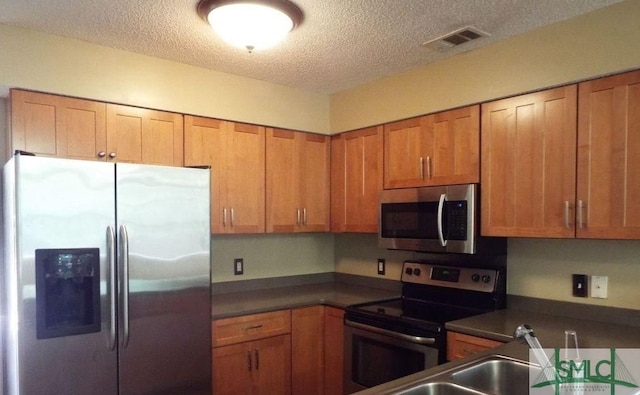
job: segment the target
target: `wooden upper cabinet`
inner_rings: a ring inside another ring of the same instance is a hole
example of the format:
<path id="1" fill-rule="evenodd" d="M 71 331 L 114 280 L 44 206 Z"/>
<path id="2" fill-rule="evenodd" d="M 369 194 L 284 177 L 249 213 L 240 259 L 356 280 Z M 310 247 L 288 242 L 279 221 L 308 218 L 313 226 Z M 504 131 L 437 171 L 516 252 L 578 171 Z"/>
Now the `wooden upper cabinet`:
<path id="1" fill-rule="evenodd" d="M 479 114 L 479 106 L 476 105 L 391 123 L 384 125 L 384 189 L 472 183 L 479 183 L 479 153 L 480 149 L 479 132 L 480 125 Z"/>
<path id="2" fill-rule="evenodd" d="M 579 85 L 578 156 L 577 220 L 578 224 L 576 231 L 578 237 L 589 238 L 640 239 L 640 71 L 626 73 L 585 82 Z"/>
<path id="3" fill-rule="evenodd" d="M 328 136 L 271 128 L 267 128 L 266 149 L 266 224 L 267 232 L 279 233 L 286 232 L 323 232 L 329 230 L 330 206 L 329 192 L 330 188 L 330 145 Z"/>
<path id="4" fill-rule="evenodd" d="M 265 127 L 185 115 L 185 140 L 184 144 L 185 162 L 186 166 L 206 165 L 211 166 L 211 228 L 213 233 L 263 233 L 265 229 Z"/>
<path id="5" fill-rule="evenodd" d="M 574 236 L 575 171 L 576 155 L 576 114 L 577 106 L 576 84 L 558 88 L 482 104 L 482 119 L 481 234 L 489 236 L 553 237 L 557 238 Z"/>
<path id="6" fill-rule="evenodd" d="M 429 185 L 446 185 L 472 183 L 478 183 L 480 179 L 480 129 L 479 106 L 475 105 L 429 115 L 430 125 L 427 142 L 431 150 L 427 151 L 430 156 L 427 171 Z"/>
<path id="7" fill-rule="evenodd" d="M 104 103 L 34 92 L 12 89 L 10 100 L 10 111 L 11 125 L 9 151 L 21 150 L 44 156 L 61 157 L 89 160 L 104 160 L 104 154 L 106 150 L 106 107 Z"/>
<path id="8" fill-rule="evenodd" d="M 331 231 L 336 232 L 351 232 L 376 233 L 378 226 L 378 207 L 379 193 L 383 188 L 383 126 L 377 126 L 340 134 L 331 138 Z"/>
<path id="9" fill-rule="evenodd" d="M 22 150 L 39 155 L 77 159 L 182 166 L 183 162 L 183 123 L 181 114 L 171 113 L 40 93 L 17 90 L 12 90 L 10 106 L 11 126 L 11 137 L 10 150 Z"/>
<path id="10" fill-rule="evenodd" d="M 183 119 L 181 114 L 166 112 L 113 104 L 107 104 L 107 155 L 116 162 L 124 162 L 176 166 L 183 166 Z"/>
<path id="11" fill-rule="evenodd" d="M 426 116 L 390 123 L 384 125 L 384 188 L 399 188 L 423 185 L 425 181 L 424 165 L 425 159 L 424 137 L 426 128 L 428 128 Z"/>

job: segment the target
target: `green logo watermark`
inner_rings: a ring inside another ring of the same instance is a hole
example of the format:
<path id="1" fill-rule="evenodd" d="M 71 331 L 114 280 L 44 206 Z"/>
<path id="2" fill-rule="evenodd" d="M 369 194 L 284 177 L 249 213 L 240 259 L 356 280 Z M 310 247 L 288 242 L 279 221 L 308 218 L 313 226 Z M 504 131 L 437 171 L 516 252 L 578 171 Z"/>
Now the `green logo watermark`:
<path id="1" fill-rule="evenodd" d="M 581 358 L 570 358 L 561 356 L 562 349 L 545 349 L 543 355 L 539 351 L 530 353 L 530 361 L 540 365 L 540 367 L 530 367 L 530 395 L 552 394 L 559 395 L 585 395 L 590 394 L 609 395 L 640 395 L 640 389 L 635 378 L 640 376 L 640 350 L 634 349 L 618 349 L 612 348 L 610 349 L 580 349 Z"/>

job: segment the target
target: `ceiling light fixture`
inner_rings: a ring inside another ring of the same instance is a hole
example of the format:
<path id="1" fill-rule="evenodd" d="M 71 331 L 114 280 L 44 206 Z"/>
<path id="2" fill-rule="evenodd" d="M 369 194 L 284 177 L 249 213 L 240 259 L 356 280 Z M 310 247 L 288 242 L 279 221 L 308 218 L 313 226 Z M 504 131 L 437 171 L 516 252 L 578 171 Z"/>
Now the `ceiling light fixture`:
<path id="1" fill-rule="evenodd" d="M 302 22 L 303 14 L 299 7 L 287 0 L 201 0 L 197 7 L 198 14 L 210 24 L 214 30 L 218 34 L 226 41 L 232 45 L 249 51 L 265 49 L 273 46 L 285 38 L 287 34 Z"/>

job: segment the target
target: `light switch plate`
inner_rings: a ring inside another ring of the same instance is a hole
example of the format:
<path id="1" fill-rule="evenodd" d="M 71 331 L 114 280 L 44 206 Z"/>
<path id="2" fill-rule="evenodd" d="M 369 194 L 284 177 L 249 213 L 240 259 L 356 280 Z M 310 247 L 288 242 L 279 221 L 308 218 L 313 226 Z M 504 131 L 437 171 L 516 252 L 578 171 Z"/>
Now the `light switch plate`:
<path id="1" fill-rule="evenodd" d="M 572 274 L 572 295 L 576 297 L 588 297 L 588 276 L 584 274 Z"/>
<path id="2" fill-rule="evenodd" d="M 244 261 L 243 263 L 243 258 L 237 258 L 235 259 L 234 260 L 234 275 L 242 275 L 244 271 L 243 269 Z"/>
<path id="3" fill-rule="evenodd" d="M 592 298 L 597 298 L 606 299 L 608 292 L 608 276 L 591 276 L 591 285 L 590 289 Z"/>
<path id="4" fill-rule="evenodd" d="M 378 275 L 385 275 L 386 269 L 385 267 L 386 263 L 385 259 L 379 258 L 378 259 L 378 265 L 377 269 Z"/>

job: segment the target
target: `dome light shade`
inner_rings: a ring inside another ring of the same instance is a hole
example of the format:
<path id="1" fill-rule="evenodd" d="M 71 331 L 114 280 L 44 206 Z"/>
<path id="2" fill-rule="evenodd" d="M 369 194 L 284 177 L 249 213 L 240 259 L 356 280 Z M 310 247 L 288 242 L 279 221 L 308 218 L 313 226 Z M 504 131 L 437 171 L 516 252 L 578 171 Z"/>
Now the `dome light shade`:
<path id="1" fill-rule="evenodd" d="M 217 34 L 232 45 L 249 51 L 265 49 L 273 46 L 285 38 L 287 34 L 297 26 L 302 20 L 302 12 L 298 7 L 286 0 L 264 0 L 260 1 L 240 0 L 202 0 L 198 6 L 198 13 L 207 20 Z"/>

